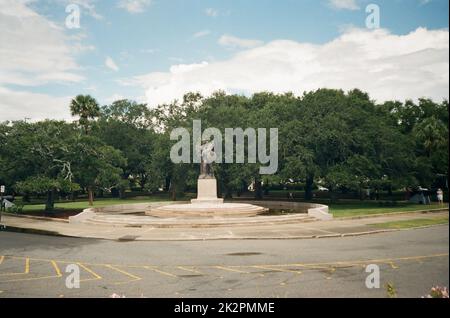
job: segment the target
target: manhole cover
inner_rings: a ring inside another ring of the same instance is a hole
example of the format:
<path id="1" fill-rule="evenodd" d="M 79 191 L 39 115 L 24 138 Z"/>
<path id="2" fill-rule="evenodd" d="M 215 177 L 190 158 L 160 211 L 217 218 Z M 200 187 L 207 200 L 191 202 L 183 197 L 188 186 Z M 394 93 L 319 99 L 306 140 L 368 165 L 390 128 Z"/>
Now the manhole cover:
<path id="1" fill-rule="evenodd" d="M 123 236 L 119 238 L 118 237 L 118 241 L 132 241 L 136 240 L 136 238 L 140 237 L 138 236 L 130 235 L 126 235 L 124 236 Z"/>
<path id="2" fill-rule="evenodd" d="M 260 255 L 263 253 L 255 252 L 238 252 L 234 253 L 230 253 L 225 255 L 232 256 L 247 256 Z"/>

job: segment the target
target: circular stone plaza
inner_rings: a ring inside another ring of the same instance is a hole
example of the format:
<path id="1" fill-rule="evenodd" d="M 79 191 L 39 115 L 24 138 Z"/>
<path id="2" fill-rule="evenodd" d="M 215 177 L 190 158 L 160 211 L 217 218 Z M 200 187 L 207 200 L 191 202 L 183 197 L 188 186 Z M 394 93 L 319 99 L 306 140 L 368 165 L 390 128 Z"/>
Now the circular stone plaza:
<path id="1" fill-rule="evenodd" d="M 223 207 L 219 207 L 215 204 L 206 203 L 190 204 L 184 202 L 178 203 L 146 203 L 119 205 L 105 207 L 89 208 L 77 215 L 69 218 L 69 223 L 81 223 L 95 225 L 133 227 L 178 228 L 247 226 L 258 225 L 289 224 L 319 220 L 328 220 L 332 218 L 327 206 L 318 204 L 276 201 L 233 201 L 233 203 L 223 203 Z M 285 211 L 294 212 L 280 215 L 270 211 Z"/>
<path id="2" fill-rule="evenodd" d="M 91 224 L 108 226 L 170 228 L 226 227 L 283 224 L 289 224 L 317 220 L 327 220 L 332 219 L 332 215 L 328 213 L 328 207 L 324 205 L 308 203 L 273 201 L 225 202 L 217 196 L 217 181 L 213 176 L 209 178 L 199 178 L 197 199 L 193 199 L 189 202 L 174 203 L 151 203 L 131 204 L 108 207 L 90 208 L 75 216 L 70 217 L 69 222 Z"/>

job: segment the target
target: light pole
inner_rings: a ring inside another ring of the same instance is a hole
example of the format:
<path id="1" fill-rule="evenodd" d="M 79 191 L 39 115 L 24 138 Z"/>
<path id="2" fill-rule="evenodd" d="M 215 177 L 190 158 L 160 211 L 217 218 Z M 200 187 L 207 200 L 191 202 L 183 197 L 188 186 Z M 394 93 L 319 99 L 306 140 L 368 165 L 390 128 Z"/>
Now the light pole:
<path id="1" fill-rule="evenodd" d="M 0 185 L 0 221 L 1 223 L 2 215 L 2 211 L 4 207 L 3 199 L 3 195 L 5 192 L 5 187 L 4 185 Z M 0 230 L 2 230 L 6 228 L 6 226 L 0 223 Z"/>

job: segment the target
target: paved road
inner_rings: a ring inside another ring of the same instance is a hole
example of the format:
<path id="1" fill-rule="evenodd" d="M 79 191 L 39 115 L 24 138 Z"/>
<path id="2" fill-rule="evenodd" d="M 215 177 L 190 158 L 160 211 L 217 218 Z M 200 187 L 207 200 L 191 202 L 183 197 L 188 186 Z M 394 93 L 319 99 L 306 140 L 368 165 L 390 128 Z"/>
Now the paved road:
<path id="1" fill-rule="evenodd" d="M 353 297 L 387 297 L 385 284 L 392 283 L 399 297 L 419 297 L 426 294 L 433 285 L 449 286 L 449 225 L 428 228 L 377 234 L 368 236 L 320 239 L 292 240 L 237 240 L 178 242 L 124 242 L 44 236 L 38 235 L 0 232 L 0 297 L 107 297 L 114 293 L 123 294 L 129 297 Z M 364 270 L 368 264 L 379 264 L 381 275 L 381 289 L 368 289 L 365 285 L 367 274 Z M 65 284 L 67 276 L 65 269 L 70 264 L 78 264 L 80 271 L 80 289 L 68 289 Z"/>

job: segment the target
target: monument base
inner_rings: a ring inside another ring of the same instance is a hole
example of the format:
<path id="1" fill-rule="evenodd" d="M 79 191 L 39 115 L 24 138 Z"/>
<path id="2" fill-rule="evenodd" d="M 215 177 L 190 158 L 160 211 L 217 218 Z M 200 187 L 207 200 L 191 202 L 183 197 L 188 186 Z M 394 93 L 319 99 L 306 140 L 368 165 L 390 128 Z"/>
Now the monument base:
<path id="1" fill-rule="evenodd" d="M 269 209 L 249 204 L 237 203 L 224 203 L 223 199 L 217 197 L 217 182 L 215 178 L 206 178 L 204 179 L 198 179 L 198 192 L 197 199 L 192 199 L 190 204 L 177 204 L 155 207 L 144 213 L 148 215 L 161 218 L 180 218 L 223 217 L 250 217 L 265 213 Z"/>
<path id="2" fill-rule="evenodd" d="M 197 199 L 192 199 L 190 203 L 197 204 L 223 204 L 223 199 L 217 197 L 217 180 L 214 178 L 209 178 L 207 179 L 198 179 L 198 184 Z"/>
<path id="3" fill-rule="evenodd" d="M 266 208 L 249 204 L 239 203 L 218 203 L 220 204 L 205 202 L 203 203 L 179 204 L 173 204 L 152 208 L 144 213 L 147 215 L 160 218 L 189 218 L 216 217 L 223 218 L 230 217 L 234 218 L 239 217 L 250 217 L 265 213 L 268 209 Z"/>
<path id="4" fill-rule="evenodd" d="M 218 198 L 214 199 L 191 199 L 191 203 L 194 204 L 223 204 L 224 202 L 225 201 L 221 198 Z"/>

